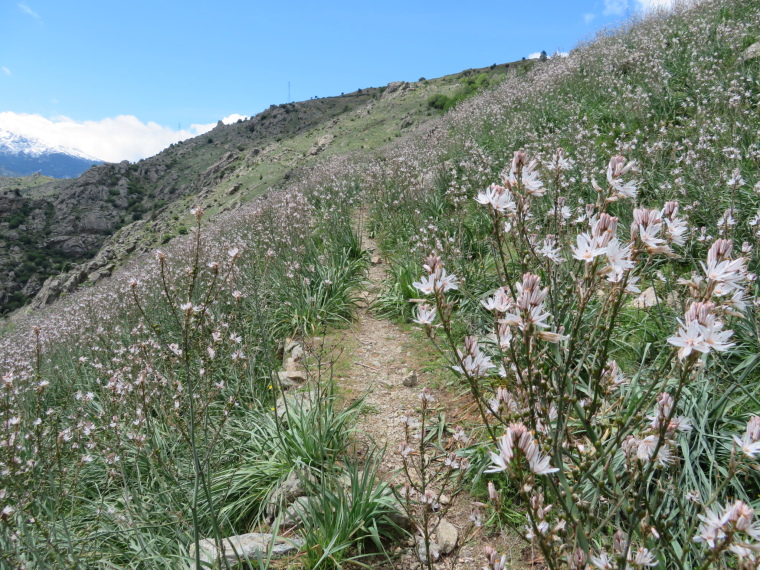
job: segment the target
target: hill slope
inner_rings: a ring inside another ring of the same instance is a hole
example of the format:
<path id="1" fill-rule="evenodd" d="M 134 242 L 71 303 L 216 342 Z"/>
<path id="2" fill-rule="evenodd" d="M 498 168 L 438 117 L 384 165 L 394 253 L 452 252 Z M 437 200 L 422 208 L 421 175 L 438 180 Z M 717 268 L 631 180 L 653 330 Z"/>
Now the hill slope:
<path id="1" fill-rule="evenodd" d="M 760 59 L 748 57 L 748 46 L 760 51 L 760 0 L 707 0 L 643 18 L 577 49 L 567 58 L 512 71 L 503 82 L 373 153 L 330 154 L 329 124 L 314 128 L 296 152 L 279 146 L 249 156 L 216 157 L 208 193 L 177 200 L 180 209 L 197 199 L 207 208 L 175 213 L 189 234 L 129 260 L 112 276 L 37 311 L 16 315 L 0 341 L 0 426 L 0 566 L 82 567 L 173 568 L 190 566 L 199 541 L 267 529 L 296 539 L 300 553 L 275 565 L 312 569 L 361 563 L 389 570 L 435 566 L 417 560 L 440 557 L 439 566 L 587 568 L 755 568 L 758 561 L 760 379 L 760 233 Z M 246 190 L 235 175 L 253 185 L 275 163 L 282 185 L 224 213 Z M 350 114 L 346 127 L 383 119 L 382 97 Z M 529 545 L 504 553 L 505 526 L 514 528 Z M 377 439 L 399 447 L 380 449 L 353 428 L 372 424 Z M 54 194 L 39 186 L 18 192 L 33 201 Z M 466 553 L 470 536 L 499 548 Z M 411 110 L 427 102 L 409 89 Z M 292 157 L 314 161 L 299 171 Z M 419 378 L 393 365 L 420 368 Z M 353 391 L 371 386 L 377 391 L 365 397 Z M 419 379 L 423 392 L 406 392 Z M 392 521 L 414 529 L 407 536 Z M 406 467 L 388 474 L 387 464 Z"/>
<path id="2" fill-rule="evenodd" d="M 83 283 L 96 283 L 131 255 L 165 243 L 186 232 L 192 223 L 187 214 L 192 203 L 205 206 L 212 214 L 233 209 L 274 187 L 279 188 L 298 172 L 325 158 L 376 149 L 439 115 L 426 104 L 430 96 L 460 92 L 464 81 L 482 74 L 481 83 L 496 82 L 504 75 L 508 64 L 412 84 L 398 82 L 382 88 L 370 88 L 338 96 L 272 106 L 249 120 L 230 125 L 219 124 L 212 132 L 171 146 L 155 156 L 135 163 L 105 164 L 92 168 L 75 180 L 52 181 L 27 191 L 10 187 L 0 195 L 0 239 L 5 246 L 0 256 L 0 313 L 18 308 L 36 296 L 33 307 L 44 306 Z"/>

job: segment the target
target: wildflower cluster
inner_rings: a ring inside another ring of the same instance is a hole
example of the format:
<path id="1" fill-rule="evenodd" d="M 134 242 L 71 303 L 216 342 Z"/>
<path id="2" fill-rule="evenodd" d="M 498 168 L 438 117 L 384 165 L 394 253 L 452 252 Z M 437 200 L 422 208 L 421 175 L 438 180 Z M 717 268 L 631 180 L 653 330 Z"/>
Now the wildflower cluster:
<path id="1" fill-rule="evenodd" d="M 540 211 L 566 203 L 564 197 L 547 194 L 538 163 L 519 150 L 499 184 L 478 193 L 474 200 L 488 211 L 492 255 L 499 286 L 480 298 L 480 306 L 490 314 L 482 331 L 464 337 L 464 351 L 459 348 L 453 325 L 462 304 L 472 283 L 446 271 L 440 256 L 430 256 L 425 265 L 427 276 L 413 283 L 419 292 L 433 300 L 418 304 L 416 319 L 459 376 L 465 379 L 477 404 L 486 432 L 496 440 L 487 474 L 509 473 L 527 507 L 526 538 L 538 546 L 547 560 L 562 561 L 572 568 L 611 567 L 623 559 L 631 567 L 655 566 L 664 557 L 650 537 L 673 536 L 672 531 L 657 519 L 655 498 L 645 491 L 654 480 L 673 481 L 684 434 L 692 431 L 692 419 L 676 413 L 685 391 L 698 375 L 697 355 L 729 350 L 733 331 L 724 329 L 724 318 L 746 309 L 742 301 L 748 276 L 745 258 L 731 259 L 731 241 L 719 238 L 710 248 L 701 273 L 679 281 L 689 302 L 684 318 L 671 321 L 679 330 L 659 347 L 675 346 L 682 365 L 638 372 L 649 375 L 633 384 L 617 362 L 609 357 L 625 307 L 632 295 L 642 294 L 639 284 L 653 275 L 653 267 L 676 257 L 691 231 L 675 200 L 659 208 L 634 207 L 627 237 L 622 235 L 620 202 L 637 198 L 638 182 L 628 176 L 636 165 L 618 155 L 607 166 L 607 190 L 591 182 L 601 199 L 587 206 L 577 222 L 589 228 L 573 237 L 561 223 L 554 226 L 562 231 L 541 237 Z M 619 504 L 631 505 L 638 518 L 610 531 L 626 537 L 616 542 L 613 556 L 606 554 L 603 544 L 593 547 L 588 542 L 594 528 L 605 527 Z M 562 152 L 557 152 L 546 170 L 573 166 Z M 739 445 L 754 457 L 756 443 L 753 434 Z M 500 567 L 493 551 L 488 555 L 490 567 Z M 550 206 L 534 200 L 554 198 Z M 522 278 L 515 277 L 515 267 L 523 268 Z M 498 510 L 500 501 L 492 498 L 492 507 Z M 618 216 L 607 210 L 615 205 Z"/>

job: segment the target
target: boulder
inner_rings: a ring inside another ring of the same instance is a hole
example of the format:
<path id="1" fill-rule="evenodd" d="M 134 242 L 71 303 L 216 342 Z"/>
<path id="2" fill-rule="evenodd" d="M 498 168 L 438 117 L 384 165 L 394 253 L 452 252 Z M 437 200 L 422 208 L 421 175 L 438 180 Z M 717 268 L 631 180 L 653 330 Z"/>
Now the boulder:
<path id="1" fill-rule="evenodd" d="M 222 539 L 222 549 L 218 548 L 214 539 L 204 539 L 199 542 L 199 549 L 201 562 L 218 567 L 228 567 L 247 560 L 253 562 L 257 561 L 257 551 L 264 558 L 272 545 L 271 558 L 279 558 L 299 550 L 304 544 L 303 540 L 295 538 L 286 538 L 268 533 L 249 533 L 230 537 Z M 190 556 L 194 561 L 196 554 L 194 544 L 190 548 Z"/>
<path id="2" fill-rule="evenodd" d="M 653 306 L 658 304 L 657 296 L 655 291 L 653 287 L 649 287 L 642 292 L 633 302 L 633 306 L 637 308 L 645 308 Z"/>
<path id="3" fill-rule="evenodd" d="M 288 393 L 286 401 L 286 396 L 281 396 L 276 403 L 276 413 L 279 418 L 285 416 L 288 409 L 296 408 L 300 409 L 303 413 L 307 413 L 311 410 L 313 403 L 315 397 L 308 391 L 298 391 L 295 393 Z"/>
<path id="4" fill-rule="evenodd" d="M 89 212 L 83 216 L 78 226 L 78 230 L 83 233 L 107 233 L 113 228 L 112 224 L 104 213 L 100 212 Z"/>
<path id="5" fill-rule="evenodd" d="M 281 509 L 286 508 L 295 501 L 298 497 L 305 496 L 306 492 L 305 488 L 297 471 L 292 471 L 286 480 L 281 483 L 272 494 L 266 507 L 267 520 L 271 521 Z"/>
<path id="6" fill-rule="evenodd" d="M 401 504 L 396 503 L 395 508 L 388 513 L 388 519 L 394 524 L 400 528 L 408 531 L 412 529 L 412 520 L 406 512 Z"/>
<path id="7" fill-rule="evenodd" d="M 297 342 L 290 352 L 290 359 L 296 362 L 300 361 L 304 356 L 304 350 L 301 344 Z"/>
<path id="8" fill-rule="evenodd" d="M 281 523 L 281 527 L 286 529 L 296 527 L 300 525 L 304 514 L 310 505 L 313 498 L 305 496 L 298 497 L 289 505 L 284 514 Z"/>
<path id="9" fill-rule="evenodd" d="M 424 538 L 418 536 L 417 541 L 417 557 L 421 564 L 426 565 L 428 564 L 428 553 L 426 550 Z M 429 544 L 430 561 L 434 562 L 440 559 L 440 547 L 436 542 L 431 540 Z"/>
<path id="10" fill-rule="evenodd" d="M 307 380 L 306 374 L 302 371 L 294 370 L 289 371 L 278 371 L 278 380 L 283 388 L 289 388 L 302 386 Z"/>

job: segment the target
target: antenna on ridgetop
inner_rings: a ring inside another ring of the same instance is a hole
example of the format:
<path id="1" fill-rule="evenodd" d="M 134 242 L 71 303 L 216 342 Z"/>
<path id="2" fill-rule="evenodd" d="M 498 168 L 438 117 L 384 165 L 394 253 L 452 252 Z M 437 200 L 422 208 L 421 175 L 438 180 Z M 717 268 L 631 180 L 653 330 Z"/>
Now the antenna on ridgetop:
<path id="1" fill-rule="evenodd" d="M 289 81 L 288 84 L 288 97 L 287 102 L 290 103 L 291 101 L 290 83 Z"/>

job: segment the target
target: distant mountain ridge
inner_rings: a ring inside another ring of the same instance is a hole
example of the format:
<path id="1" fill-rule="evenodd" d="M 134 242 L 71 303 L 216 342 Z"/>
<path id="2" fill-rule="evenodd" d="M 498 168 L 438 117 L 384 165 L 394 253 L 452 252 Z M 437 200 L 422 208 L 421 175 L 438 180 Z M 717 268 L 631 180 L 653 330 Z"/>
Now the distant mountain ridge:
<path id="1" fill-rule="evenodd" d="M 9 176 L 26 176 L 36 173 L 57 178 L 76 178 L 92 166 L 104 162 L 78 150 L 49 144 L 40 139 L 22 135 L 0 128 L 0 175 Z"/>

